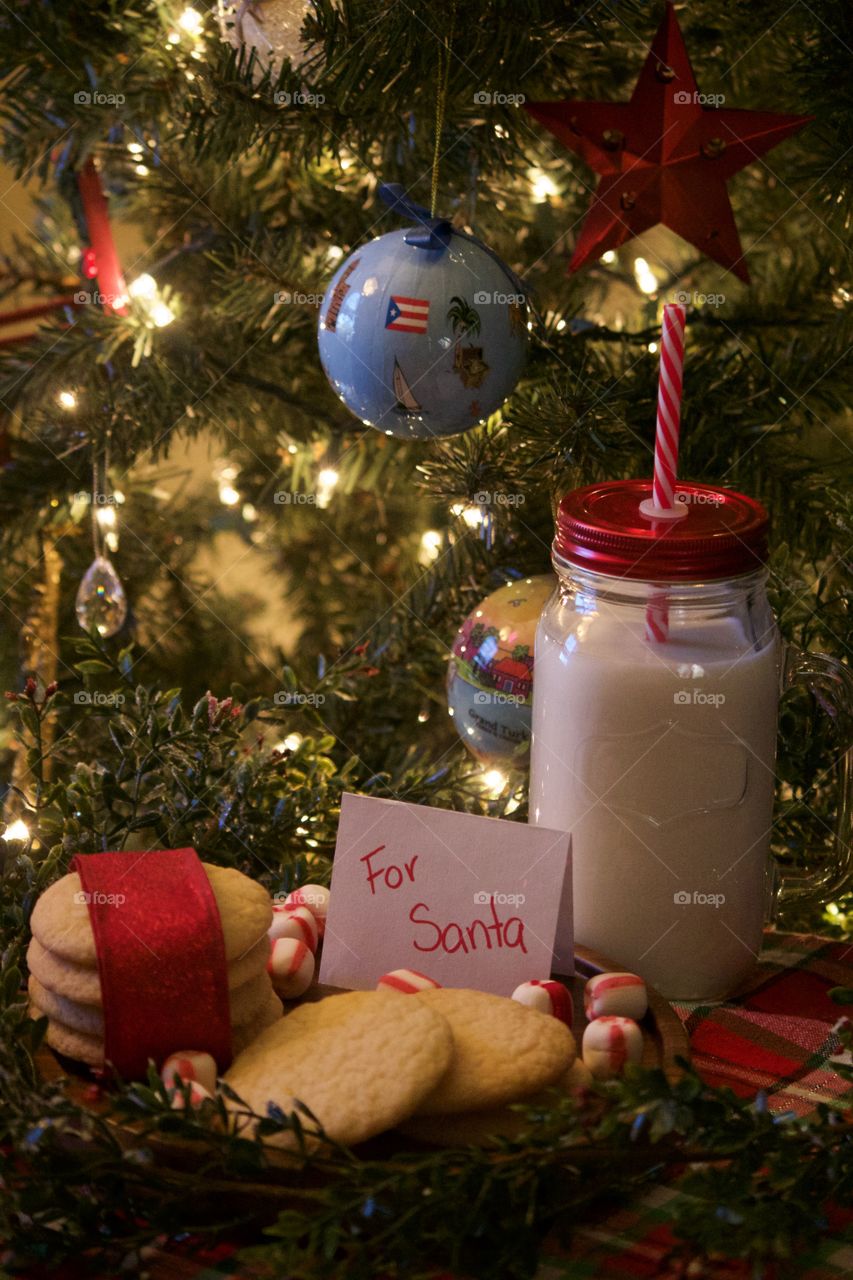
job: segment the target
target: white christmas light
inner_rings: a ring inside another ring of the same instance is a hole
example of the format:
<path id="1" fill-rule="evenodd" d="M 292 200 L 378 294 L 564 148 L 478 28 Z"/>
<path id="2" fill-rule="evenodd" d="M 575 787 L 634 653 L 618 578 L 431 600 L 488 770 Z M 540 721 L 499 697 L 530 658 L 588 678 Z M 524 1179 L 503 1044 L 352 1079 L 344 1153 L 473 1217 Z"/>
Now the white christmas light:
<path id="1" fill-rule="evenodd" d="M 426 530 L 421 538 L 421 552 L 419 559 L 423 562 L 428 563 L 435 560 L 438 557 L 442 542 L 442 536 L 440 532 L 436 530 Z"/>
<path id="2" fill-rule="evenodd" d="M 155 326 L 159 328 L 165 327 L 172 323 L 175 317 L 174 313 L 168 305 L 161 300 L 157 300 L 153 305 L 150 312 L 151 319 Z"/>
<path id="3" fill-rule="evenodd" d="M 602 255 L 601 260 L 604 263 L 609 265 L 616 261 L 617 254 L 612 250 L 608 250 Z"/>
<path id="4" fill-rule="evenodd" d="M 303 741 L 302 735 L 298 733 L 291 733 L 283 740 L 283 747 L 292 751 L 296 751 Z"/>
<path id="5" fill-rule="evenodd" d="M 142 154 L 144 150 L 143 145 L 137 142 L 128 143 L 127 151 L 132 155 L 136 156 Z"/>
<path id="6" fill-rule="evenodd" d="M 135 171 L 138 175 L 143 177 L 148 175 L 150 171 L 148 167 L 144 163 L 140 163 L 135 166 Z"/>
<path id="7" fill-rule="evenodd" d="M 493 797 L 500 795 L 504 789 L 507 783 L 507 778 L 505 774 L 497 769 L 489 769 L 482 776 L 483 785 L 485 790 Z"/>
<path id="8" fill-rule="evenodd" d="M 128 290 L 130 297 L 136 300 L 153 300 L 157 294 L 157 287 L 156 282 L 150 274 L 143 273 L 130 283 Z"/>
<path id="9" fill-rule="evenodd" d="M 23 819 L 17 819 L 10 824 L 5 830 L 3 838 L 7 841 L 11 840 L 26 841 L 29 837 L 29 828 Z"/>
<path id="10" fill-rule="evenodd" d="M 183 10 L 178 20 L 178 26 L 189 35 L 193 37 L 199 37 L 203 29 L 203 19 L 201 14 L 195 9 L 189 6 Z"/>
<path id="11" fill-rule="evenodd" d="M 529 171 L 529 175 L 533 198 L 536 203 L 544 203 L 550 198 L 555 197 L 559 194 L 559 190 L 551 177 L 545 172 L 538 168 L 534 168 Z"/>
<path id="12" fill-rule="evenodd" d="M 646 294 L 650 295 L 656 293 L 658 289 L 658 282 L 647 261 L 641 257 L 637 257 L 634 262 L 633 268 L 636 282 L 640 290 Z"/>
<path id="13" fill-rule="evenodd" d="M 316 501 L 318 507 L 325 508 L 329 505 L 334 489 L 339 480 L 339 474 L 334 468 L 326 467 L 319 472 L 317 479 L 317 488 Z"/>
<path id="14" fill-rule="evenodd" d="M 117 514 L 114 505 L 102 505 L 97 508 L 96 513 L 96 518 L 99 525 L 102 529 L 106 530 L 115 528 L 117 524 Z"/>
<path id="15" fill-rule="evenodd" d="M 65 390 L 60 392 L 57 398 L 60 406 L 67 410 L 72 410 L 76 408 L 77 404 L 76 396 L 70 391 Z"/>
<path id="16" fill-rule="evenodd" d="M 227 483 L 222 483 L 219 488 L 219 498 L 222 503 L 227 506 L 236 506 L 241 500 L 241 495 L 233 486 Z"/>
<path id="17" fill-rule="evenodd" d="M 656 353 L 658 350 L 658 344 L 655 342 L 649 342 L 647 349 L 650 353 Z"/>

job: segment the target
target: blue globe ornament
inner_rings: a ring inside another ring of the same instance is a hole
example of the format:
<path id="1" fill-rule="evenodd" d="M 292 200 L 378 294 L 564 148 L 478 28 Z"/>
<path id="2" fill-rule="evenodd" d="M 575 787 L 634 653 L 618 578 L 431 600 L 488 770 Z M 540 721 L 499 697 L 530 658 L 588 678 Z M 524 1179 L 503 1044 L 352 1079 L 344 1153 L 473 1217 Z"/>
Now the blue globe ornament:
<path id="1" fill-rule="evenodd" d="M 524 362 L 527 338 L 527 303 L 523 285 L 500 259 L 478 241 L 409 202 L 399 187 L 381 188 L 384 199 L 420 225 L 384 234 L 351 253 L 334 276 L 319 314 L 319 349 L 323 368 L 335 392 L 356 418 L 388 435 L 408 440 L 455 435 L 482 421 L 500 407 L 516 386 Z"/>

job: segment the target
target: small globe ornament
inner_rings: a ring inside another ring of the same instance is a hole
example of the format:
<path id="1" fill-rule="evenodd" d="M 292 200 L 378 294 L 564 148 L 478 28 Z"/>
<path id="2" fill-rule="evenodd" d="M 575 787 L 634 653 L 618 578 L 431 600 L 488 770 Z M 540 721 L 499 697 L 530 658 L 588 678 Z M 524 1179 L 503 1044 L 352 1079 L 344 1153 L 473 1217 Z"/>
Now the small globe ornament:
<path id="1" fill-rule="evenodd" d="M 540 613 L 555 586 L 555 578 L 549 574 L 508 583 L 485 598 L 465 619 L 454 641 L 447 682 L 448 708 L 456 729 L 468 750 L 481 762 L 495 766 L 524 767 L 529 752 L 534 670 L 534 637 Z"/>
<path id="2" fill-rule="evenodd" d="M 307 59 L 308 51 L 302 38 L 302 29 L 305 17 L 314 10 L 310 0 L 218 0 L 217 10 L 222 37 L 238 50 L 245 49 L 247 57 L 252 49 L 256 49 L 256 80 L 261 78 L 268 68 L 274 75 L 280 71 L 282 62 L 287 59 L 295 69 Z"/>
<path id="3" fill-rule="evenodd" d="M 324 370 L 336 394 L 358 419 L 388 435 L 404 439 L 424 439 L 458 434 L 487 418 L 499 408 L 514 389 L 523 368 L 527 339 L 527 300 L 505 265 L 476 240 L 452 231 L 445 245 L 435 248 L 412 242 L 412 232 L 404 229 L 382 235 L 353 252 L 340 266 L 325 295 L 319 319 L 319 352 Z"/>

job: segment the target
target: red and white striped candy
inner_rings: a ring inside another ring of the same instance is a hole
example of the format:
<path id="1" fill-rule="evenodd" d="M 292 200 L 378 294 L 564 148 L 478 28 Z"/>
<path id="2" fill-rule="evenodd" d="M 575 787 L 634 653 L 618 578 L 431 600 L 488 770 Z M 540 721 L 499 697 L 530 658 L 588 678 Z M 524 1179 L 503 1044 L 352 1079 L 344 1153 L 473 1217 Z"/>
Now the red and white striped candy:
<path id="1" fill-rule="evenodd" d="M 319 938 L 318 923 L 310 910 L 303 906 L 289 906 L 284 904 L 274 906 L 274 915 L 268 934 L 272 941 L 282 938 L 293 938 L 304 943 L 314 954 L 317 947 Z"/>
<path id="2" fill-rule="evenodd" d="M 286 999 L 293 999 L 303 994 L 310 985 L 314 975 L 314 956 L 305 943 L 292 938 L 279 938 L 273 942 L 267 966 L 276 993 Z"/>
<path id="3" fill-rule="evenodd" d="M 420 972 L 409 969 L 398 969 L 381 976 L 377 983 L 377 990 L 391 990 L 406 994 L 413 994 L 426 989 L 439 988 L 441 984 Z"/>
<path id="4" fill-rule="evenodd" d="M 607 1015 L 618 1015 L 640 1020 L 648 1009 L 647 988 L 642 978 L 632 973 L 602 973 L 589 979 L 584 990 L 584 1005 L 586 1016 L 590 1020 Z"/>
<path id="5" fill-rule="evenodd" d="M 550 980 L 531 980 L 518 986 L 512 994 L 512 999 L 528 1007 L 553 1016 L 571 1028 L 573 1017 L 573 1004 L 571 994 L 564 984 Z"/>
<path id="6" fill-rule="evenodd" d="M 199 1107 L 204 1102 L 212 1099 L 212 1093 L 199 1083 L 191 1082 L 189 1089 L 189 1107 L 194 1108 Z M 170 1104 L 173 1109 L 185 1109 L 185 1091 L 180 1082 L 171 1095 Z"/>
<path id="7" fill-rule="evenodd" d="M 582 1042 L 582 1057 L 595 1079 L 604 1080 L 619 1075 L 627 1063 L 636 1063 L 641 1060 L 643 1047 L 642 1033 L 636 1022 L 627 1017 L 603 1016 L 589 1023 L 585 1029 Z"/>
<path id="8" fill-rule="evenodd" d="M 186 1082 L 196 1083 L 212 1094 L 216 1090 L 217 1070 L 215 1059 L 208 1053 L 199 1051 L 190 1050 L 177 1052 L 169 1056 L 163 1064 L 160 1075 L 163 1082 L 169 1089 Z"/>
<path id="9" fill-rule="evenodd" d="M 324 936 L 330 896 L 329 889 L 324 886 L 313 884 L 307 884 L 289 894 L 285 900 L 285 906 L 290 907 L 300 906 L 309 908 L 316 920 L 320 939 Z"/>

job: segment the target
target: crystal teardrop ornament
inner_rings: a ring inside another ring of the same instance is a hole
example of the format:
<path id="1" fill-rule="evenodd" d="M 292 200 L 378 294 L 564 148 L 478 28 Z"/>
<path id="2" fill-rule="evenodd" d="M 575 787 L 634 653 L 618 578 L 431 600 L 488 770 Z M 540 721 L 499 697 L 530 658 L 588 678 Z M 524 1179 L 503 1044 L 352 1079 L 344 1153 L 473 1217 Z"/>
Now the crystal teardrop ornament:
<path id="1" fill-rule="evenodd" d="M 76 613 L 79 624 L 84 631 L 96 630 L 101 637 L 111 637 L 120 630 L 127 617 L 127 599 L 122 583 L 111 561 L 103 556 L 97 556 L 86 572 L 80 584 L 76 599 Z"/>

